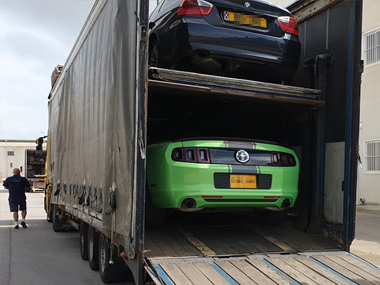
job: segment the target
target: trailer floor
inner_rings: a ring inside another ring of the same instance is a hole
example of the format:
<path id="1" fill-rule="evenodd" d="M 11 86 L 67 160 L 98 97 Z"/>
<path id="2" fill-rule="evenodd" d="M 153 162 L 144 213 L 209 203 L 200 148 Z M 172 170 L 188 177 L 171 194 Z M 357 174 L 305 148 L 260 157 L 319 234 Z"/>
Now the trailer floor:
<path id="1" fill-rule="evenodd" d="M 320 251 L 341 250 L 340 246 L 336 243 L 319 235 L 307 234 L 294 228 L 291 221 L 280 225 L 268 225 L 254 219 L 249 219 L 247 215 L 216 213 L 218 214 L 184 215 L 179 214 L 170 220 L 168 226 L 161 228 L 150 228 L 146 229 L 145 241 L 145 257 L 151 258 L 170 257 L 207 257 L 240 256 L 253 254 L 282 253 L 313 252 Z"/>
<path id="2" fill-rule="evenodd" d="M 235 214 L 218 213 L 200 215 L 188 214 L 176 214 L 169 220 L 168 227 L 146 229 L 145 248 L 146 271 L 151 277 L 155 284 L 169 285 L 178 284 L 184 285 L 197 284 L 203 285 L 212 284 L 264 284 L 359 284 L 363 285 L 380 284 L 380 269 L 373 265 L 351 254 L 341 251 L 340 246 L 331 240 L 318 235 L 307 234 L 294 228 L 294 222 L 287 221 L 281 225 L 269 225 L 256 220 L 245 214 Z"/>

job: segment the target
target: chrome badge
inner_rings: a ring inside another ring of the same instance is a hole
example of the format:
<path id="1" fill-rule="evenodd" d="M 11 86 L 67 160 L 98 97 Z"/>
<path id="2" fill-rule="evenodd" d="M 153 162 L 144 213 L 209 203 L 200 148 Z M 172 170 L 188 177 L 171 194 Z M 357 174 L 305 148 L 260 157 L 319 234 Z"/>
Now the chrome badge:
<path id="1" fill-rule="evenodd" d="M 242 163 L 246 163 L 248 162 L 250 158 L 248 153 L 244 150 L 240 150 L 236 152 L 235 157 L 238 162 Z"/>
<path id="2" fill-rule="evenodd" d="M 244 5 L 246 9 L 249 9 L 251 5 L 249 2 L 245 2 Z"/>

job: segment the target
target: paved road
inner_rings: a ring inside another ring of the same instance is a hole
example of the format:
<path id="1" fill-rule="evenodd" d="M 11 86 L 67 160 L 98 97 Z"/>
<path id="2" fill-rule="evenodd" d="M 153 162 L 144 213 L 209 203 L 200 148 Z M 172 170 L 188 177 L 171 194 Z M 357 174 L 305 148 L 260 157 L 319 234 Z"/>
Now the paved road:
<path id="1" fill-rule="evenodd" d="M 89 267 L 88 262 L 81 259 L 79 252 L 79 234 L 75 232 L 54 233 L 51 224 L 45 220 L 46 215 L 43 209 L 43 193 L 27 193 L 27 200 L 29 212 L 27 218 L 28 229 L 23 229 L 15 230 L 14 227 L 11 214 L 8 207 L 8 192 L 0 186 L 0 285 L 21 285 L 25 284 L 34 285 L 51 285 L 68 284 L 73 285 L 90 284 L 94 285 L 99 284 L 103 284 L 97 271 L 92 271 Z"/>
<path id="2" fill-rule="evenodd" d="M 46 222 L 46 215 L 43 209 L 43 193 L 27 193 L 29 211 L 27 218 L 28 229 L 15 230 L 13 226 L 12 217 L 8 207 L 8 192 L 0 186 L 0 285 L 21 285 L 25 284 L 34 285 L 61 285 L 102 284 L 98 273 L 89 269 L 88 262 L 80 259 L 79 248 L 79 236 L 77 232 L 54 233 L 51 227 L 51 223 Z M 361 212 L 357 213 L 356 240 L 352 243 L 351 252 L 380 267 L 380 206 L 379 211 L 370 213 Z"/>
<path id="3" fill-rule="evenodd" d="M 369 211 L 357 212 L 356 220 L 356 224 L 355 239 L 351 246 L 351 252 L 359 256 L 365 260 L 375 265 L 380 268 L 380 206 L 368 206 Z"/>

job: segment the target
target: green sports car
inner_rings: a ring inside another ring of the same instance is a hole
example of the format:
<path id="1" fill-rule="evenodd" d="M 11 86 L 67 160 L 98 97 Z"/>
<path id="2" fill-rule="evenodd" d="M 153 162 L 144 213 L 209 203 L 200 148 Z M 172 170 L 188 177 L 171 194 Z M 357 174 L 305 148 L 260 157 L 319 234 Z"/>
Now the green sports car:
<path id="1" fill-rule="evenodd" d="M 212 140 L 200 139 L 187 139 L 150 145 L 147 150 L 147 190 L 152 202 L 157 209 L 171 209 L 191 212 L 207 208 L 224 208 L 233 207 L 282 209 L 293 207 L 298 193 L 299 162 L 294 150 L 274 144 L 249 141 Z"/>

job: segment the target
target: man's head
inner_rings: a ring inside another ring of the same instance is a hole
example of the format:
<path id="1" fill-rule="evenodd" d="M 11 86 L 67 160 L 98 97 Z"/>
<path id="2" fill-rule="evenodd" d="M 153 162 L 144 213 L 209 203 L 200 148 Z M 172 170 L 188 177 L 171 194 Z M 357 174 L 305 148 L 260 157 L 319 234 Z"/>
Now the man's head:
<path id="1" fill-rule="evenodd" d="M 13 169 L 13 174 L 16 175 L 20 175 L 20 169 L 16 168 Z"/>

